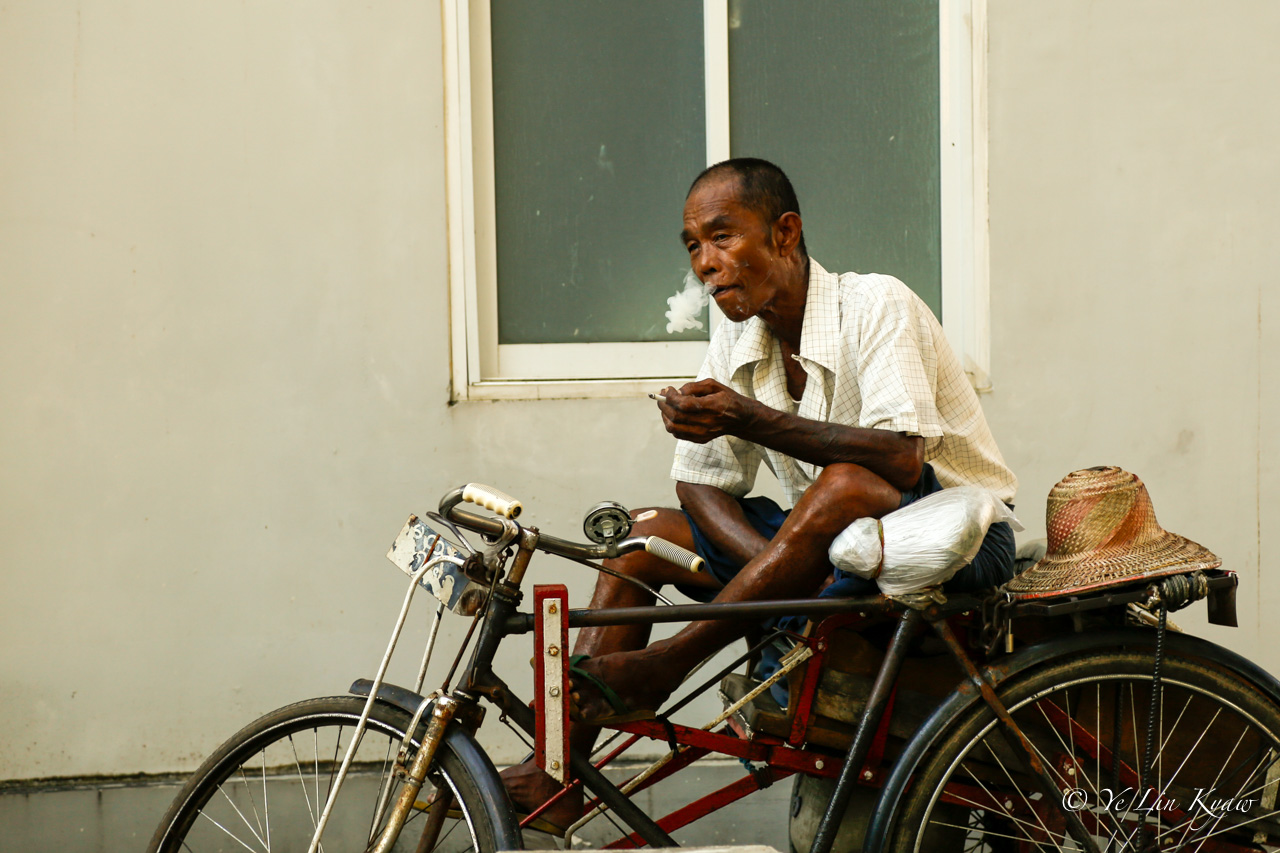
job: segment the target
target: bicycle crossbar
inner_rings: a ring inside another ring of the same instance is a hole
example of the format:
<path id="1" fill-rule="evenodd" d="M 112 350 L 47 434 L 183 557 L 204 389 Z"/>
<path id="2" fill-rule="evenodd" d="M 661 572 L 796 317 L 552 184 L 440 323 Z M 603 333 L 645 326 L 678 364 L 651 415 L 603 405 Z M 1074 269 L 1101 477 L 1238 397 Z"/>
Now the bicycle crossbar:
<path id="1" fill-rule="evenodd" d="M 569 627 L 573 628 L 726 619 L 758 620 L 787 615 L 824 616 L 849 612 L 888 614 L 900 612 L 902 605 L 882 596 L 871 597 L 800 599 L 618 608 L 605 610 L 578 609 L 569 611 Z M 503 631 L 508 634 L 527 633 L 533 629 L 532 614 L 516 613 L 506 620 Z M 974 609 L 980 606 L 980 599 L 957 596 L 948 603 L 948 610 Z"/>

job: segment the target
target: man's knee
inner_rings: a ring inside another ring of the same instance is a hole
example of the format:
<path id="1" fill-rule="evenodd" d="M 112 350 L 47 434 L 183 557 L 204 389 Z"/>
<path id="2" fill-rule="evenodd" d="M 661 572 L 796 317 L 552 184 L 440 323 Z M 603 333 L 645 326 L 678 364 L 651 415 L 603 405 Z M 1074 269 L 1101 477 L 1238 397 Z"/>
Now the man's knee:
<path id="1" fill-rule="evenodd" d="M 824 467 L 805 494 L 806 498 L 837 509 L 855 518 L 866 517 L 880 517 L 898 508 L 903 494 L 881 477 L 863 466 L 852 463 L 834 463 Z"/>
<path id="2" fill-rule="evenodd" d="M 682 511 L 668 508 L 646 508 L 631 511 L 634 523 L 629 537 L 657 536 L 689 550 L 694 550 L 693 535 L 687 519 Z M 670 564 L 642 550 L 607 561 L 611 569 L 647 582 L 662 579 L 658 577 L 670 574 Z"/>

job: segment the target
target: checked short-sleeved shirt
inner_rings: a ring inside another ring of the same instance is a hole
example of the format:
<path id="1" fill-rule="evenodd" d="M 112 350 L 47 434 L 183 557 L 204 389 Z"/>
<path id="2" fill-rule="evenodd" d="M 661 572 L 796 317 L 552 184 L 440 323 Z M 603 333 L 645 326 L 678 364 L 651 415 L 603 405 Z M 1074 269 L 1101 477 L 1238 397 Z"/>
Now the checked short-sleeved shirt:
<path id="1" fill-rule="evenodd" d="M 907 433 L 925 438 L 925 461 L 931 463 L 942 487 L 979 484 L 1012 505 L 1017 483 L 995 443 L 971 385 L 932 311 L 898 279 L 885 275 L 831 274 L 812 258 L 798 360 L 808 375 L 802 400 L 793 402 L 788 393 L 780 348 L 769 327 L 757 316 L 740 323 L 724 320 L 716 329 L 698 379 L 711 378 L 767 406 L 812 420 Z M 678 440 L 671 478 L 684 482 L 716 486 L 739 498 L 749 494 L 762 461 L 774 472 L 792 506 L 814 481 L 822 466 L 806 463 L 740 438 L 724 436 L 702 445 Z"/>

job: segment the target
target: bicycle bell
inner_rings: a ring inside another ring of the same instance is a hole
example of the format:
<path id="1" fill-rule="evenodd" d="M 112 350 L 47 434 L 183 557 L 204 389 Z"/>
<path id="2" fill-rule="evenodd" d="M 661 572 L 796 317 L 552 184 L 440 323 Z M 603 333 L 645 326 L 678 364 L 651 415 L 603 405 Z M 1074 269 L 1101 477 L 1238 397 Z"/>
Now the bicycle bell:
<path id="1" fill-rule="evenodd" d="M 583 530 L 588 539 L 598 544 L 604 544 L 627 537 L 631 529 L 632 521 L 628 510 L 618 502 L 604 501 L 590 508 L 584 517 Z"/>

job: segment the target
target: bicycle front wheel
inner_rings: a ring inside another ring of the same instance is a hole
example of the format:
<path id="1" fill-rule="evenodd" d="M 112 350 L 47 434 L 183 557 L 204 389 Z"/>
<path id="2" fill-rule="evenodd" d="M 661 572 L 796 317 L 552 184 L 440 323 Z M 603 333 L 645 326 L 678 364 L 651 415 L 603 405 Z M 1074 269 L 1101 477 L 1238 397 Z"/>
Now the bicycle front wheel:
<path id="1" fill-rule="evenodd" d="M 148 849 L 153 853 L 223 851 L 307 851 L 366 700 L 355 697 L 333 697 L 309 700 L 284 707 L 252 723 L 220 747 L 193 776 L 169 808 Z M 392 770 L 410 717 L 398 709 L 375 704 L 323 836 L 321 850 L 362 851 L 377 837 L 403 785 Z M 447 800 L 451 806 L 431 850 L 446 853 L 505 850 L 511 843 L 498 844 L 509 805 L 484 796 L 473 768 L 447 739 L 440 747 L 416 805 L 393 850 L 417 851 L 435 799 Z"/>
<path id="2" fill-rule="evenodd" d="M 1050 791 L 1034 776 L 1018 742 L 985 703 L 974 707 L 943 737 L 918 772 L 890 839 L 894 851 L 1070 851 L 1083 849 L 1068 829 L 1067 814 L 1073 811 L 1099 850 L 1280 851 L 1280 813 L 1276 808 L 1280 769 L 1280 707 L 1238 676 L 1201 661 L 1166 658 L 1162 665 L 1162 688 L 1148 739 L 1153 659 L 1148 651 L 1119 650 L 1053 660 L 998 692 L 1055 785 Z M 1138 782 L 1148 752 L 1150 771 L 1143 789 Z"/>

